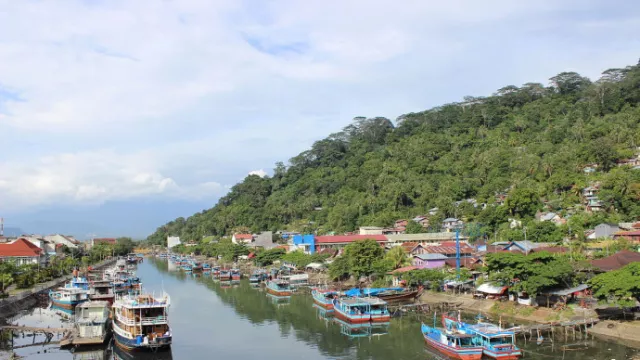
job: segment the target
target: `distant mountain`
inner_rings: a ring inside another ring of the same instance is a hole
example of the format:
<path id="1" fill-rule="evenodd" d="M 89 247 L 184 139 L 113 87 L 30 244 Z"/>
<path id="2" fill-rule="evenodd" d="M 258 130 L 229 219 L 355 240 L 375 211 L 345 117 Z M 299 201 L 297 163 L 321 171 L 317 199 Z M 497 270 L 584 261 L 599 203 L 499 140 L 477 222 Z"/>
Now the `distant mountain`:
<path id="1" fill-rule="evenodd" d="M 25 234 L 25 233 L 22 229 L 15 227 L 5 227 L 4 230 L 4 236 L 11 237 L 15 236 L 19 236 Z"/>

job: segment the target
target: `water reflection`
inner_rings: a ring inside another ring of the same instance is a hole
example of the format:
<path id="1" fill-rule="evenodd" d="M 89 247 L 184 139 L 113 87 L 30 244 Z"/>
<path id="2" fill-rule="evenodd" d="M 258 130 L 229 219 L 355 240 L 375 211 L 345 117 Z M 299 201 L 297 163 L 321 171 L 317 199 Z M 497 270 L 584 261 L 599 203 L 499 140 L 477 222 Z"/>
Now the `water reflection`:
<path id="1" fill-rule="evenodd" d="M 172 360 L 173 358 L 172 351 L 169 349 L 161 351 L 155 352 L 140 352 L 132 353 L 125 351 L 121 349 L 117 346 L 113 346 L 113 359 L 117 360 Z"/>

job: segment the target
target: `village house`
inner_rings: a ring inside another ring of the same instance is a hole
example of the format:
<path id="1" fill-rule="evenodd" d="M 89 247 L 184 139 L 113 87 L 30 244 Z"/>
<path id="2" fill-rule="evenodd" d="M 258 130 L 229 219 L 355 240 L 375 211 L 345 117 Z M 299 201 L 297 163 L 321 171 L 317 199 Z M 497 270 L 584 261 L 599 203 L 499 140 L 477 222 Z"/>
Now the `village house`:
<path id="1" fill-rule="evenodd" d="M 456 242 L 444 242 L 439 245 L 424 246 L 424 254 L 441 254 L 449 258 L 455 258 L 457 253 L 456 246 Z M 465 242 L 460 242 L 460 257 L 471 257 L 474 251 L 474 249 Z"/>
<path id="2" fill-rule="evenodd" d="M 74 238 L 70 236 L 67 236 L 59 234 L 54 234 L 56 235 L 48 235 L 44 237 L 46 241 L 47 240 L 56 245 L 57 249 L 58 245 L 65 246 L 69 248 L 76 249 L 77 249 L 79 244 L 81 243 Z"/>
<path id="3" fill-rule="evenodd" d="M 613 239 L 616 240 L 621 239 L 625 239 L 632 242 L 636 243 L 640 243 L 640 230 L 637 230 L 633 231 L 628 231 L 618 232 L 613 235 Z"/>
<path id="4" fill-rule="evenodd" d="M 428 216 L 424 215 L 420 215 L 415 217 L 411 220 L 419 224 L 424 228 L 428 228 L 430 224 L 430 222 Z"/>
<path id="5" fill-rule="evenodd" d="M 450 232 L 451 232 L 463 225 L 462 221 L 456 218 L 447 218 L 443 220 L 442 227 L 445 231 Z"/>
<path id="6" fill-rule="evenodd" d="M 435 253 L 426 253 L 422 254 L 418 254 L 413 256 L 413 260 L 412 262 L 414 266 L 421 269 L 428 268 L 426 269 L 440 268 L 444 267 L 447 256 L 441 254 Z"/>
<path id="7" fill-rule="evenodd" d="M 301 251 L 307 254 L 314 254 L 316 251 L 315 243 L 315 239 L 313 234 L 309 234 L 305 235 L 295 235 L 289 242 L 289 251 Z"/>
<path id="8" fill-rule="evenodd" d="M 619 225 L 607 223 L 603 223 L 596 226 L 595 225 L 594 231 L 594 235 L 595 239 L 603 239 L 612 238 L 614 234 L 620 231 Z"/>
<path id="9" fill-rule="evenodd" d="M 388 241 L 387 236 L 383 235 L 330 235 L 328 236 L 315 236 L 315 240 L 316 250 L 319 251 L 325 249 L 339 249 L 344 247 L 347 245 L 356 241 L 369 239 L 377 242 L 383 247 Z"/>
<path id="10" fill-rule="evenodd" d="M 479 268 L 483 266 L 484 262 L 481 258 L 477 257 L 460 257 L 460 267 L 465 268 L 471 270 Z M 457 259 L 453 258 L 447 258 L 445 261 L 445 265 L 452 268 L 456 268 L 457 264 Z"/>
<path id="11" fill-rule="evenodd" d="M 431 208 L 428 212 L 429 215 L 432 216 L 436 215 L 438 213 L 439 209 L 438 207 L 433 207 L 435 208 Z"/>
<path id="12" fill-rule="evenodd" d="M 37 235 L 32 235 L 28 236 L 22 236 L 21 238 L 25 239 L 44 251 L 45 255 L 55 255 L 56 253 L 55 244 L 45 239 L 41 236 Z"/>
<path id="13" fill-rule="evenodd" d="M 582 195 L 584 199 L 584 203 L 587 212 L 595 212 L 603 210 L 605 204 L 598 198 L 598 194 L 600 189 L 600 182 L 596 182 L 582 190 Z"/>
<path id="14" fill-rule="evenodd" d="M 558 214 L 553 212 L 550 212 L 546 213 L 542 213 L 536 214 L 537 219 L 541 222 L 549 221 L 559 226 L 566 223 L 566 219 L 562 218 L 563 217 Z"/>
<path id="15" fill-rule="evenodd" d="M 513 241 L 507 244 L 504 248 L 505 251 L 518 252 L 526 254 L 539 251 L 540 248 L 547 248 L 547 251 L 554 245 L 550 243 L 540 243 L 532 242 L 528 240 L 524 241 Z"/>
<path id="16" fill-rule="evenodd" d="M 408 220 L 404 219 L 399 219 L 394 222 L 394 228 L 402 229 L 406 229 L 406 227 L 408 224 Z"/>
<path id="17" fill-rule="evenodd" d="M 24 238 L 20 238 L 12 242 L 0 244 L 0 261 L 12 261 L 16 266 L 34 264 L 41 266 L 46 266 L 47 262 L 47 257 L 45 251 Z"/>
<path id="18" fill-rule="evenodd" d="M 599 167 L 599 164 L 595 163 L 591 163 L 593 164 L 588 164 L 583 167 L 583 172 L 586 174 L 591 174 L 596 172 L 598 167 Z"/>
<path id="19" fill-rule="evenodd" d="M 253 240 L 253 235 L 251 234 L 233 234 L 232 239 L 232 243 L 237 244 L 247 244 L 252 242 Z"/>
<path id="20" fill-rule="evenodd" d="M 382 235 L 383 233 L 384 228 L 383 227 L 369 226 L 364 226 L 359 228 L 359 235 Z"/>
<path id="21" fill-rule="evenodd" d="M 439 232 L 435 233 L 407 234 L 387 235 L 390 246 L 398 245 L 406 242 L 419 243 L 424 245 L 431 244 L 439 244 L 442 242 L 452 241 L 456 239 L 456 234 L 451 232 Z M 460 233 L 459 237 L 462 242 L 468 239 L 468 237 Z"/>

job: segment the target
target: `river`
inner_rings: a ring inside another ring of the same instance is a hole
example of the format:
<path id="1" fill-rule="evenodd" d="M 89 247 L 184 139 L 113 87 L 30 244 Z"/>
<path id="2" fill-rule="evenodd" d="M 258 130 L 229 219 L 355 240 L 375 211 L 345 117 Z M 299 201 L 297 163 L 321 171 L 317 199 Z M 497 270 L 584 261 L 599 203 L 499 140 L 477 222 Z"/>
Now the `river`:
<path id="1" fill-rule="evenodd" d="M 351 329 L 336 322 L 314 306 L 310 295 L 296 294 L 289 301 L 283 302 L 270 297 L 260 289 L 254 289 L 245 281 L 234 287 L 225 287 L 208 276 L 195 276 L 171 269 L 166 260 L 148 259 L 139 265 L 137 273 L 146 291 L 160 293 L 164 288 L 171 296 L 170 323 L 174 337 L 171 351 L 156 354 L 136 355 L 134 359 L 234 359 L 238 360 L 269 359 L 316 360 L 325 359 L 420 360 L 443 359 L 444 357 L 430 351 L 424 344 L 417 315 L 394 318 L 389 325 L 372 328 Z M 589 359 L 631 359 L 640 357 L 640 351 L 614 343 L 590 338 L 586 340 L 571 341 L 570 351 L 563 351 L 563 342 L 552 343 L 548 341 L 541 345 L 519 343 L 525 350 L 525 358 L 578 360 Z M 76 353 L 59 349 L 54 345 L 37 345 L 14 350 L 16 354 L 31 359 L 61 360 L 74 359 L 131 359 L 129 355 L 108 348 Z M 26 312 L 15 321 L 22 325 L 59 327 L 62 320 L 60 311 L 36 308 Z M 15 347 L 45 340 L 39 336 L 35 338 L 19 337 L 13 340 Z"/>

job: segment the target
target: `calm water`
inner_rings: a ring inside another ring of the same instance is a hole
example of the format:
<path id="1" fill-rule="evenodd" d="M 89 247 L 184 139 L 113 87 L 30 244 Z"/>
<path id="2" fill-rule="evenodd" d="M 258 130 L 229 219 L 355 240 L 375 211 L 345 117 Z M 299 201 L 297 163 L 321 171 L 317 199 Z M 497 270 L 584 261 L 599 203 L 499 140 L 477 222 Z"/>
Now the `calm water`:
<path id="1" fill-rule="evenodd" d="M 296 294 L 288 301 L 278 301 L 259 289 L 254 289 L 245 281 L 234 287 L 225 287 L 206 276 L 195 277 L 170 268 L 166 261 L 151 259 L 141 264 L 137 270 L 146 290 L 160 293 L 163 288 L 171 295 L 170 321 L 175 339 L 171 351 L 157 354 L 136 355 L 134 359 L 203 359 L 207 358 L 247 360 L 260 359 L 303 359 L 307 360 L 326 359 L 369 359 L 374 360 L 401 359 L 443 359 L 441 355 L 430 352 L 425 346 L 419 330 L 420 322 L 416 315 L 393 319 L 388 326 L 354 329 L 336 322 L 314 306 L 310 295 Z M 596 340 L 572 342 L 574 351 L 565 351 L 564 359 L 571 360 L 596 359 L 628 359 L 639 355 L 639 351 L 613 343 Z M 29 359 L 132 359 L 130 355 L 106 349 L 72 353 L 66 350 L 59 350 L 54 345 L 44 346 L 40 345 L 17 349 L 16 353 Z M 16 320 L 20 324 L 39 326 L 60 326 L 64 313 L 51 309 L 35 309 Z M 541 359 L 563 359 L 562 343 L 557 341 L 555 346 L 529 344 L 525 346 L 526 358 Z M 15 339 L 15 346 L 42 341 L 43 337 Z"/>

